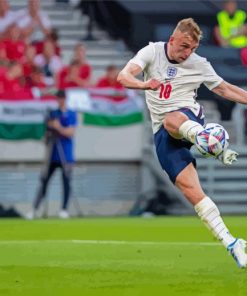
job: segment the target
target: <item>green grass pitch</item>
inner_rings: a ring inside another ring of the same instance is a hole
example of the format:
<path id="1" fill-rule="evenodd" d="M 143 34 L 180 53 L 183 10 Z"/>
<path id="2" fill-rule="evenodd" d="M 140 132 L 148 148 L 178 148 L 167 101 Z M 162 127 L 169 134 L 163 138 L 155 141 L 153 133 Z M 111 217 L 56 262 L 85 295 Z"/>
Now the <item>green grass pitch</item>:
<path id="1" fill-rule="evenodd" d="M 0 295 L 50 295 L 54 296 L 69 295 L 145 296 L 174 295 L 202 296 L 206 295 L 215 296 L 231 295 L 238 296 L 247 296 L 247 270 L 239 269 L 233 259 L 229 256 L 224 248 L 214 240 L 209 232 L 199 220 L 195 217 L 129 218 L 94 218 L 74 219 L 63 221 L 54 219 L 27 221 L 19 219 L 15 220 L 4 219 L 0 220 Z M 226 217 L 225 221 L 233 233 L 240 237 L 247 237 L 247 217 Z"/>

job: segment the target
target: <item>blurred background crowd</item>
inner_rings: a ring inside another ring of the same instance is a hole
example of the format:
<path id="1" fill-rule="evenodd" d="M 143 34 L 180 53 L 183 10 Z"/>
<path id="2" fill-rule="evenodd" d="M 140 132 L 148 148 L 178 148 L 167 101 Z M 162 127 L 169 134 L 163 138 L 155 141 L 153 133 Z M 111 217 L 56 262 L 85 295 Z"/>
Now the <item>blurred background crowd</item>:
<path id="1" fill-rule="evenodd" d="M 0 83 L 0 96 L 4 96 L 5 93 L 26 91 L 25 95 L 28 96 L 28 90 L 33 87 L 43 88 L 52 87 L 63 89 L 70 87 L 86 87 L 94 85 L 98 87 L 121 87 L 116 81 L 117 71 L 117 67 L 111 64 L 106 68 L 106 76 L 92 81 L 92 66 L 86 61 L 86 48 L 81 40 L 74 40 L 74 46 L 68 61 L 64 60 L 62 54 L 63 49 L 59 42 L 59 33 L 57 29 L 52 26 L 52 22 L 47 13 L 41 9 L 41 0 L 29 0 L 23 8 L 13 10 L 8 0 L 2 0 L 0 3 Z M 67 25 L 65 20 L 64 25 Z"/>
<path id="2" fill-rule="evenodd" d="M 176 3 L 169 1 L 156 1 L 155 8 L 147 1 L 142 2 L 146 5 L 140 6 L 141 1 L 79 1 L 54 0 L 49 1 L 31 0 L 22 2 L 2 0 L 0 6 L 0 96 L 17 96 L 13 93 L 25 91 L 25 96 L 30 96 L 29 92 L 32 87 L 44 88 L 53 87 L 60 89 L 72 87 L 86 87 L 93 86 L 122 88 L 115 80 L 119 69 L 130 56 L 131 52 L 135 52 L 150 41 L 167 40 L 172 32 L 174 26 L 178 20 L 184 17 L 192 16 L 200 24 L 204 34 L 202 45 L 198 53 L 207 57 L 213 64 L 217 72 L 227 80 L 241 86 L 245 85 L 245 77 L 247 62 L 246 20 L 245 1 L 185 1 L 181 0 Z M 222 120 L 231 120 L 232 110 L 235 104 L 230 102 L 223 102 L 202 87 L 198 94 L 201 99 L 214 100 Z M 52 5 L 70 9 L 70 19 L 61 19 L 57 13 L 57 19 L 52 19 L 52 15 L 47 10 Z M 96 40 L 116 40 L 115 44 L 111 44 L 113 50 L 118 51 L 119 55 L 114 52 L 112 58 L 108 54 L 104 55 L 104 45 L 97 44 Z M 101 55 L 94 56 L 95 46 Z M 182 2 L 187 8 L 182 10 L 180 6 Z M 66 25 L 67 20 L 74 25 Z M 101 58 L 106 62 L 95 61 Z M 93 60 L 93 65 L 90 61 L 91 56 Z M 41 3 L 45 6 L 42 10 Z M 67 33 L 66 39 L 63 33 Z"/>

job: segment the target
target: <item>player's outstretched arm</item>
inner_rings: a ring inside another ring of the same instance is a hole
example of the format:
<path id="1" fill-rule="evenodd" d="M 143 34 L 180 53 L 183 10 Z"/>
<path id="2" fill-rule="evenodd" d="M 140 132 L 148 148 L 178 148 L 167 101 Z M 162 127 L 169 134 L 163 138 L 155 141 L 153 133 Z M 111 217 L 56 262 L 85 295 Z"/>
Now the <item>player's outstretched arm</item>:
<path id="1" fill-rule="evenodd" d="M 225 98 L 232 101 L 244 104 L 247 104 L 247 91 L 243 90 L 243 89 L 224 81 L 218 85 L 218 86 L 211 90 L 216 94 Z"/>
<path id="2" fill-rule="evenodd" d="M 136 64 L 132 63 L 128 63 L 119 74 L 117 79 L 124 87 L 132 89 L 139 89 L 148 90 L 148 89 L 152 90 L 156 90 L 160 87 L 160 83 L 159 81 L 155 79 L 151 79 L 145 82 L 138 79 L 134 76 L 140 75 L 139 74 L 143 71 L 141 67 Z"/>

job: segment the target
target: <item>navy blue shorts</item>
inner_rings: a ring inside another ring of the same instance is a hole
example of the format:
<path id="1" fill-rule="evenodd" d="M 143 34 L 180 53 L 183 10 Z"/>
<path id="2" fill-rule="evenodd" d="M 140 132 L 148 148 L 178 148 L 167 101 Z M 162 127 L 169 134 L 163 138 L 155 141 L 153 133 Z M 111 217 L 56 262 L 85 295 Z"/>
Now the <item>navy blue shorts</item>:
<path id="1" fill-rule="evenodd" d="M 182 139 L 181 140 L 175 139 L 166 131 L 163 126 L 160 129 L 154 136 L 154 141 L 156 148 L 156 152 L 160 163 L 163 170 L 165 170 L 168 175 L 173 183 L 175 184 L 176 178 L 181 171 L 192 162 L 196 167 L 196 162 L 195 158 L 191 155 L 190 148 L 194 145 L 186 140 Z M 183 109 L 176 110 L 182 112 L 188 116 L 190 120 L 196 121 L 202 125 L 204 124 L 204 119 L 201 119 L 202 115 L 202 109 L 199 114 L 198 117 L 190 110 L 186 108 L 181 108 Z"/>

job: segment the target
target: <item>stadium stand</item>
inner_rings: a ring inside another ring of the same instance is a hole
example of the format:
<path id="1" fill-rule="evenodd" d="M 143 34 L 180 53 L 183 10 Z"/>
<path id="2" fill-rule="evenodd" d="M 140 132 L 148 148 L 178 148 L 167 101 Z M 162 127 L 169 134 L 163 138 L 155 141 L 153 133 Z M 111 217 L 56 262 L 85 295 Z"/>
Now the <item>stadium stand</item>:
<path id="1" fill-rule="evenodd" d="M 65 64 L 68 64 L 71 60 L 72 55 L 75 44 L 79 41 L 83 41 L 87 49 L 88 55 L 88 60 L 90 64 L 94 69 L 94 80 L 96 81 L 98 77 L 102 75 L 106 67 L 113 62 L 119 67 L 123 66 L 126 61 L 130 56 L 131 52 L 127 50 L 125 51 L 119 51 L 119 48 L 124 48 L 123 44 L 119 41 L 115 41 L 110 38 L 107 32 L 95 26 L 93 29 L 93 34 L 97 40 L 91 41 L 85 41 L 83 40 L 86 36 L 87 32 L 87 25 L 90 18 L 84 14 L 82 16 L 80 10 L 74 8 L 70 5 L 65 3 L 57 3 L 47 0 L 43 0 L 41 4 L 43 10 L 47 13 L 51 20 L 52 26 L 58 31 L 59 41 L 62 51 L 62 57 Z M 26 4 L 26 0 L 10 0 L 11 9 L 15 10 L 22 9 Z"/>

